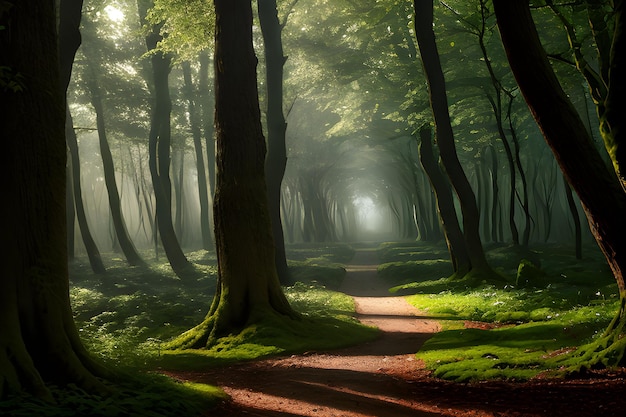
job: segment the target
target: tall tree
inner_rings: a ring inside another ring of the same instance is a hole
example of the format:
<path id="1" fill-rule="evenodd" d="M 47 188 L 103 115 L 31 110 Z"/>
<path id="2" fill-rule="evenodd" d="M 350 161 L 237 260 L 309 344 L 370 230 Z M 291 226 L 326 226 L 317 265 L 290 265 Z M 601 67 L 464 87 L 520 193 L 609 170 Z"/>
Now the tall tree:
<path id="1" fill-rule="evenodd" d="M 105 273 L 106 269 L 102 260 L 99 250 L 91 232 L 88 222 L 82 194 L 79 151 L 77 139 L 73 124 L 71 113 L 68 106 L 66 110 L 66 127 L 65 136 L 70 156 L 70 163 L 67 168 L 71 170 L 72 181 L 70 183 L 73 187 L 73 200 L 81 236 L 92 270 L 98 274 Z"/>
<path id="2" fill-rule="evenodd" d="M 200 117 L 197 111 L 196 106 L 195 91 L 190 63 L 186 61 L 182 63 L 182 67 L 184 80 L 184 93 L 186 97 L 189 116 L 189 120 L 194 146 L 196 161 L 196 165 L 198 180 L 198 185 L 200 208 L 200 224 L 203 249 L 210 250 L 214 247 L 211 235 L 209 201 L 209 190 L 206 177 L 206 172 L 202 142 L 202 133 Z"/>
<path id="3" fill-rule="evenodd" d="M 86 79 L 87 88 L 90 94 L 91 103 L 96 114 L 96 122 L 99 142 L 100 152 L 102 158 L 105 183 L 107 190 L 110 211 L 113 222 L 115 233 L 121 249 L 129 265 L 145 265 L 145 263 L 137 251 L 133 242 L 128 233 L 121 206 L 121 200 L 116 179 L 114 162 L 107 135 L 105 119 L 105 113 L 101 91 L 96 72 L 94 68 L 91 54 L 86 54 L 89 60 Z"/>
<path id="4" fill-rule="evenodd" d="M 171 159 L 170 155 L 171 137 L 171 100 L 169 90 L 169 76 L 171 68 L 171 56 L 167 53 L 157 49 L 157 44 L 162 38 L 159 26 L 150 25 L 150 31 L 146 37 L 146 46 L 151 53 L 152 77 L 154 99 L 149 137 L 149 165 L 156 202 L 156 209 L 157 225 L 165 253 L 172 268 L 179 277 L 184 277 L 194 269 L 183 252 L 175 232 L 172 218 L 170 169 Z M 147 22 L 146 17 L 150 2 L 149 0 L 138 0 L 139 15 L 143 23 Z"/>
<path id="5" fill-rule="evenodd" d="M 280 282 L 285 285 L 292 284 L 287 264 L 280 208 L 281 188 L 287 162 L 287 156 L 285 140 L 287 125 L 283 112 L 283 66 L 287 59 L 284 55 L 281 36 L 282 28 L 279 19 L 275 0 L 257 0 L 259 18 L 264 44 L 266 75 L 266 87 L 267 107 L 266 112 L 267 136 L 267 153 L 265 165 L 265 170 L 270 213 L 274 243 L 276 267 Z"/>
<path id="6" fill-rule="evenodd" d="M 511 68 L 527 103 L 567 180 L 579 196 L 593 235 L 605 256 L 617 282 L 621 303 L 616 316 L 594 348 L 583 353 L 589 361 L 607 364 L 623 364 L 626 345 L 625 329 L 626 321 L 626 285 L 624 272 L 626 267 L 626 194 L 619 178 L 619 159 L 614 173 L 606 166 L 578 113 L 559 83 L 540 41 L 527 0 L 493 0 L 499 29 Z M 623 47 L 624 0 L 616 0 L 614 4 L 615 30 L 613 36 L 612 54 L 606 64 L 607 84 L 610 90 L 606 100 L 612 112 L 616 111 L 626 93 L 626 84 L 620 71 L 625 61 L 626 51 Z M 609 113 L 612 133 L 624 132 L 624 119 Z"/>
<path id="7" fill-rule="evenodd" d="M 10 69 L 10 80 L 0 86 L 3 98 L 0 102 L 0 110 L 4 117 L 0 127 L 0 136 L 6 139 L 1 173 L 4 178 L 12 178 L 5 186 L 5 195 L 11 203 L 2 205 L 2 239 L 0 287 L 0 397 L 15 391 L 28 391 L 38 396 L 53 400 L 46 386 L 48 382 L 63 385 L 73 383 L 86 389 L 105 391 L 105 386 L 95 377 L 109 374 L 91 359 L 82 344 L 74 324 L 70 306 L 67 261 L 65 195 L 66 168 L 65 117 L 66 110 L 64 97 L 69 69 L 63 66 L 63 77 L 59 71 L 56 8 L 54 0 L 8 0 L 3 3 L 10 7 L 0 15 L 0 67 Z M 61 11 L 60 31 L 69 30 L 77 33 L 78 28 Z M 81 1 L 63 1 L 61 7 L 67 6 L 80 16 Z M 74 51 L 61 48 L 61 57 L 73 56 Z M 65 65 L 72 60 L 61 60 Z"/>
<path id="8" fill-rule="evenodd" d="M 437 48 L 433 26 L 433 0 L 414 0 L 415 20 L 415 31 L 424 70 L 429 90 L 429 98 L 435 124 L 435 132 L 440 153 L 442 163 L 460 202 L 463 221 L 463 231 L 467 249 L 471 264 L 471 272 L 494 278 L 497 277 L 488 264 L 485 256 L 479 232 L 479 214 L 474 193 L 459 161 L 454 141 L 454 136 L 449 115 L 445 82 Z"/>
<path id="9" fill-rule="evenodd" d="M 252 42 L 252 9 L 250 0 L 215 0 L 216 25 L 215 36 L 215 54 L 217 166 L 214 211 L 215 234 L 218 263 L 218 280 L 216 294 L 207 316 L 204 321 L 172 342 L 171 347 L 198 348 L 210 346 L 220 336 L 236 331 L 272 313 L 291 318 L 296 317 L 281 289 L 276 270 L 264 171 L 266 147 L 261 125 L 256 76 L 257 61 Z"/>
<path id="10" fill-rule="evenodd" d="M 419 133 L 419 153 L 420 161 L 428 177 L 436 197 L 438 211 L 444 234 L 455 273 L 462 275 L 471 269 L 471 263 L 461 228 L 459 224 L 451 190 L 450 185 L 445 175 L 441 170 L 433 153 L 432 139 L 431 137 L 432 133 L 430 128 L 423 127 Z"/>
<path id="11" fill-rule="evenodd" d="M 104 102 L 106 98 L 102 91 L 100 75 L 96 68 L 99 57 L 100 49 L 98 44 L 95 40 L 97 36 L 94 23 L 88 19 L 82 19 L 83 31 L 83 45 L 82 52 L 86 59 L 83 77 L 90 101 L 95 113 L 100 152 L 111 218 L 113 222 L 116 237 L 120 247 L 129 264 L 134 266 L 145 264 L 138 252 L 127 230 L 121 206 L 121 200 L 116 177 L 114 162 L 109 143 L 107 131 Z"/>

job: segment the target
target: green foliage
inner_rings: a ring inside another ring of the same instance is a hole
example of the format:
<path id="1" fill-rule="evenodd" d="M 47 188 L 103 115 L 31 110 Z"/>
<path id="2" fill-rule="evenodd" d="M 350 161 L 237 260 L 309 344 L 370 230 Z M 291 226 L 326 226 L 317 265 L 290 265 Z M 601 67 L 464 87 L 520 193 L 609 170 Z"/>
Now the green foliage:
<path id="1" fill-rule="evenodd" d="M 354 308 L 352 298 L 325 288 L 337 287 L 345 274 L 345 269 L 335 261 L 352 257 L 355 250 L 346 245 L 333 245 L 319 248 L 308 245 L 291 249 L 302 261 L 289 261 L 292 272 L 299 282 L 284 290 L 290 303 L 303 317 L 303 321 L 295 321 L 269 315 L 259 324 L 222 339 L 211 349 L 204 351 L 164 352 L 165 342 L 203 321 L 215 291 L 216 258 L 212 252 L 200 251 L 188 254 L 188 259 L 206 275 L 194 280 L 180 281 L 165 263 L 152 263 L 149 269 L 128 267 L 122 259 L 110 257 L 104 261 L 110 267 L 106 276 L 96 276 L 90 272 L 88 265 L 76 262 L 71 265 L 71 299 L 76 322 L 84 342 L 92 353 L 104 361 L 119 367 L 152 368 L 156 366 L 189 367 L 214 365 L 281 353 L 340 347 L 371 339 L 377 332 L 358 323 L 353 316 Z"/>
<path id="2" fill-rule="evenodd" d="M 160 359 L 152 364 L 169 369 L 196 369 L 257 358 L 270 355 L 339 348 L 371 340 L 377 335 L 377 330 L 360 324 L 354 317 L 354 306 L 352 298 L 344 294 L 331 291 L 319 286 L 299 283 L 285 289 L 285 293 L 292 307 L 303 316 L 303 320 L 293 320 L 277 315 L 266 315 L 262 322 L 247 327 L 235 334 L 218 339 L 217 343 L 207 350 L 189 350 L 163 351 Z"/>
<path id="3" fill-rule="evenodd" d="M 556 355 L 576 350 L 576 347 L 600 335 L 610 320 L 616 307 L 616 303 L 607 302 L 599 308 L 595 306 L 580 307 L 560 313 L 544 316 L 538 313 L 535 317 L 545 321 L 532 321 L 517 325 L 506 326 L 489 330 L 477 328 L 461 328 L 461 324 L 457 323 L 428 340 L 417 355 L 436 376 L 461 382 L 472 380 L 494 379 L 527 380 L 542 372 L 555 369 L 554 362 L 551 358 Z"/>
<path id="4" fill-rule="evenodd" d="M 147 19 L 152 25 L 159 26 L 163 39 L 159 42 L 158 49 L 165 52 L 176 54 L 179 60 L 187 60 L 196 59 L 199 52 L 213 48 L 215 17 L 213 2 L 201 0 L 154 0 L 154 6 L 149 10 Z"/>
<path id="5" fill-rule="evenodd" d="M 0 415 L 10 417 L 28 417 L 32 416 L 45 417 L 78 416 L 103 417 L 124 416 L 150 417 L 201 416 L 214 407 L 221 401 L 227 398 L 226 394 L 218 388 L 202 384 L 179 383 L 161 375 L 140 375 L 131 377 L 115 386 L 111 395 L 106 397 L 90 394 L 75 386 L 65 388 L 51 387 L 56 403 L 51 404 L 26 395 L 10 397 L 0 402 Z"/>
<path id="6" fill-rule="evenodd" d="M 380 266 L 379 271 L 392 286 L 391 291 L 409 293 L 406 300 L 430 316 L 440 319 L 444 330 L 430 338 L 417 355 L 438 377 L 460 381 L 491 379 L 495 378 L 521 380 L 529 379 L 541 372 L 552 372 L 556 369 L 577 369 L 596 360 L 602 355 L 609 355 L 608 346 L 616 347 L 615 335 L 603 335 L 605 329 L 619 307 L 618 294 L 615 282 L 601 254 L 596 247 L 585 248 L 586 257 L 582 260 L 574 260 L 572 252 L 555 245 L 537 246 L 533 252 L 517 247 L 494 247 L 487 254 L 491 264 L 511 279 L 501 285 L 469 285 L 468 281 L 458 281 L 445 276 L 433 266 L 445 260 L 429 259 L 428 245 L 423 243 L 405 242 L 395 245 L 390 242 L 380 246 L 379 251 L 382 259 L 397 259 Z M 429 252 L 436 253 L 440 248 L 436 246 Z M 522 285 L 515 285 L 514 276 Z"/>
<path id="7" fill-rule="evenodd" d="M 190 253 L 188 257 L 204 275 L 186 280 L 184 286 L 166 263 L 152 263 L 149 269 L 138 267 L 130 267 L 120 258 L 111 257 L 105 261 L 109 268 L 105 276 L 93 275 L 86 264 L 77 261 L 70 265 L 71 288 L 70 294 L 75 321 L 83 339 L 90 351 L 106 362 L 112 362 L 117 366 L 142 366 L 153 357 L 158 356 L 161 342 L 191 327 L 201 321 L 205 315 L 215 291 L 215 255 L 204 251 Z"/>

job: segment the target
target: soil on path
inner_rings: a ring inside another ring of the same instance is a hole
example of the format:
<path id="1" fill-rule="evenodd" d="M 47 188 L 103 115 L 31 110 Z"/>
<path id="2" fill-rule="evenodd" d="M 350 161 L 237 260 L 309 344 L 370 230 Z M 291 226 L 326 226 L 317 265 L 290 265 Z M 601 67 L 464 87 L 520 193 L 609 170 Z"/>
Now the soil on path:
<path id="1" fill-rule="evenodd" d="M 312 353 L 267 359 L 199 372 L 173 372 L 169 374 L 180 379 L 197 381 L 220 386 L 232 399 L 206 415 L 218 417 L 235 416 L 311 417 L 389 417 L 454 416 L 458 417 L 485 416 L 501 417 L 534 416 L 621 416 L 626 408 L 626 381 L 623 375 L 606 375 L 583 380 L 556 381 L 540 380 L 527 383 L 494 382 L 470 384 L 451 383 L 433 378 L 414 355 L 428 338 L 439 329 L 439 324 L 406 302 L 404 298 L 391 296 L 376 273 L 377 262 L 375 250 L 357 250 L 340 290 L 354 297 L 358 320 L 381 329 L 380 337 L 372 342 L 332 352 Z"/>

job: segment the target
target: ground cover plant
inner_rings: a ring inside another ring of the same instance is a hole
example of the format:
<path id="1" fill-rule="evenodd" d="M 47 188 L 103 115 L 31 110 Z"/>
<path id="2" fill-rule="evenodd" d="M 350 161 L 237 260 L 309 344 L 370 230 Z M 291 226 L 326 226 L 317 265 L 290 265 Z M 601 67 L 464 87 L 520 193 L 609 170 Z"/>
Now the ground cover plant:
<path id="1" fill-rule="evenodd" d="M 584 362 L 574 356 L 577 347 L 597 340 L 617 311 L 619 299 L 615 282 L 599 250 L 591 245 L 585 249 L 585 258 L 576 261 L 570 248 L 554 245 L 541 245 L 530 251 L 514 247 L 494 246 L 487 252 L 490 263 L 509 281 L 498 287 L 486 284 L 468 287 L 466 282 L 454 281 L 441 265 L 447 263 L 446 259 L 417 259 L 429 250 L 426 244 L 412 242 L 395 246 L 392 242 L 381 246 L 379 252 L 381 263 L 378 272 L 386 278 L 392 292 L 407 294 L 408 301 L 430 315 L 441 319 L 444 330 L 430 338 L 417 355 L 439 377 L 460 381 L 491 379 L 495 378 L 525 380 L 542 373 L 564 371 L 579 371 L 584 368 Z M 439 253 L 437 246 L 432 252 Z"/>
<path id="2" fill-rule="evenodd" d="M 116 254 L 102 254 L 108 272 L 104 274 L 93 274 L 86 258 L 80 256 L 70 264 L 70 293 L 75 321 L 84 342 L 94 356 L 120 370 L 121 387 L 105 398 L 73 387 L 69 390 L 56 388 L 52 390 L 58 404 L 54 405 L 26 396 L 14 397 L 0 403 L 0 415 L 23 416 L 55 416 L 83 414 L 93 416 L 127 415 L 140 416 L 158 416 L 199 415 L 225 398 L 225 394 L 218 388 L 202 384 L 180 383 L 152 372 L 158 368 L 181 369 L 201 369 L 280 353 L 330 349 L 370 340 L 376 336 L 377 330 L 359 324 L 354 317 L 354 304 L 351 297 L 332 290 L 337 288 L 345 273 L 342 262 L 347 262 L 355 252 L 349 245 L 312 246 L 299 245 L 289 249 L 289 265 L 296 284 L 284 289 L 289 302 L 301 316 L 301 321 L 291 323 L 280 320 L 268 320 L 261 326 L 252 326 L 238 334 L 222 338 L 213 348 L 203 351 L 168 352 L 162 349 L 167 340 L 190 328 L 204 316 L 215 291 L 217 264 L 213 252 L 199 251 L 187 254 L 197 273 L 183 281 L 173 273 L 165 258 L 151 261 L 148 267 L 130 267 Z M 152 254 L 145 252 L 142 257 L 149 260 Z M 145 387 L 138 392 L 136 386 Z"/>

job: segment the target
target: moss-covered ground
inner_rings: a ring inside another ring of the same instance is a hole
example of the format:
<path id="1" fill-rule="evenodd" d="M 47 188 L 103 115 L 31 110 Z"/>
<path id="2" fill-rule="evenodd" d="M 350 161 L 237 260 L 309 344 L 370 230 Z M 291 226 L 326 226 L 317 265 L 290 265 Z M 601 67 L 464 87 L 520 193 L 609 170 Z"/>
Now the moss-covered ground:
<path id="1" fill-rule="evenodd" d="M 189 416 L 200 415 L 226 396 L 219 388 L 199 384 L 182 384 L 151 372 L 157 368 L 184 369 L 199 369 L 281 353 L 328 349 L 357 343 L 374 338 L 377 330 L 360 325 L 355 318 L 352 298 L 335 291 L 346 273 L 343 264 L 352 258 L 354 251 L 349 245 L 333 245 L 327 246 L 299 245 L 289 248 L 288 253 L 291 274 L 297 283 L 284 289 L 291 304 L 303 316 L 300 321 L 271 318 L 264 322 L 222 339 L 211 350 L 197 351 L 167 352 L 162 350 L 162 343 L 203 321 L 215 291 L 217 267 L 214 254 L 205 250 L 186 254 L 197 270 L 189 278 L 181 279 L 175 276 L 163 255 L 158 261 L 151 252 L 142 254 L 149 263 L 148 267 L 129 267 L 119 255 L 102 254 L 108 273 L 100 275 L 93 274 L 85 257 L 80 256 L 70 264 L 70 295 L 75 321 L 84 342 L 92 354 L 104 363 L 123 373 L 123 381 L 109 398 L 94 396 L 75 387 L 68 389 L 52 388 L 58 402 L 55 406 L 29 397 L 14 397 L 0 402 L 0 416 L 57 416 L 78 415 L 101 416 Z"/>
<path id="2" fill-rule="evenodd" d="M 444 330 L 431 338 L 417 354 L 437 376 L 458 381 L 493 379 L 525 380 L 542 373 L 557 373 L 566 368 L 573 369 L 580 365 L 571 354 L 582 345 L 594 342 L 602 333 L 618 309 L 619 301 L 617 287 L 601 253 L 594 245 L 585 248 L 583 260 L 575 259 L 572 248 L 555 245 L 537 245 L 530 251 L 514 247 L 496 246 L 489 248 L 488 257 L 491 265 L 508 280 L 499 286 L 484 284 L 467 288 L 467 282 L 449 279 L 452 269 L 444 247 L 412 242 L 397 243 L 389 242 L 379 246 L 379 273 L 388 281 L 391 291 L 406 295 L 409 302 L 430 315 L 441 319 Z M 527 267 L 521 272 L 517 270 L 520 263 L 534 265 L 531 273 Z"/>

